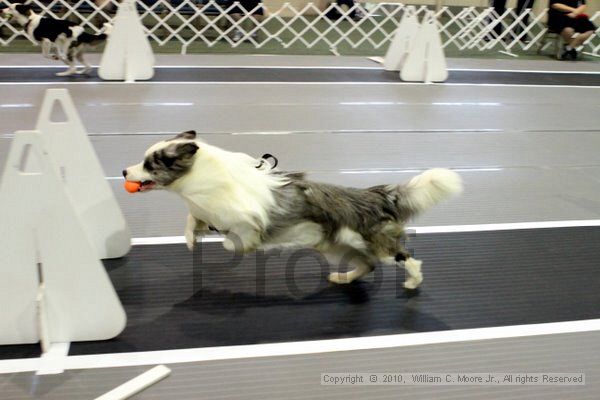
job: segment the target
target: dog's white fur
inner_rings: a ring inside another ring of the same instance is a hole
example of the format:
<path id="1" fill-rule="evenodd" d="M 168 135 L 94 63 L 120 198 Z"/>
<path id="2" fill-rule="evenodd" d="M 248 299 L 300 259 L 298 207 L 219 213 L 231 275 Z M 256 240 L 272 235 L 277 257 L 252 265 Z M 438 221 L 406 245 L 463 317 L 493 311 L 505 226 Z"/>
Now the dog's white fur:
<path id="1" fill-rule="evenodd" d="M 366 246 L 361 234 L 346 227 L 339 230 L 334 245 L 323 245 L 324 234 L 320 225 L 310 221 L 298 223 L 267 242 L 262 242 L 260 234 L 269 226 L 269 210 L 277 206 L 271 190 L 287 183 L 286 178 L 257 167 L 257 160 L 243 153 L 230 152 L 202 142 L 197 142 L 200 148 L 196 153 L 191 171 L 164 189 L 175 192 L 183 198 L 189 210 L 185 232 L 186 243 L 191 250 L 195 246 L 197 233 L 207 230 L 208 225 L 201 221 L 207 221 L 220 231 L 227 234 L 223 245 L 228 250 L 239 250 L 250 251 L 260 248 L 287 247 L 314 248 L 322 252 L 331 264 L 337 265 L 349 254 Z M 413 178 L 406 186 L 414 188 L 410 200 L 415 209 L 424 210 L 450 195 L 460 193 L 462 189 L 461 179 L 456 173 L 443 169 L 431 169 Z M 371 271 L 371 267 L 360 260 L 353 259 L 350 263 L 354 269 L 346 273 L 330 273 L 329 280 L 335 283 L 348 283 L 363 276 Z M 416 289 L 423 279 L 421 271 L 422 262 L 409 257 L 404 263 L 408 276 L 404 286 L 409 289 Z M 150 181 L 153 177 L 144 170 L 143 162 L 126 169 L 127 180 L 138 181 Z M 146 156 L 177 142 L 178 139 L 155 144 L 147 150 Z M 386 260 L 381 260 L 384 264 L 399 265 L 393 256 Z M 185 143 L 190 140 L 178 140 Z"/>
<path id="2" fill-rule="evenodd" d="M 220 231 L 229 232 L 238 236 L 242 241 L 244 251 L 255 248 L 261 243 L 257 233 L 269 225 L 268 210 L 276 205 L 271 189 L 286 183 L 281 177 L 269 174 L 266 170 L 256 168 L 257 160 L 245 154 L 230 152 L 201 142 L 201 151 L 196 152 L 194 163 L 191 171 L 168 187 L 168 190 L 178 193 L 185 201 L 192 217 L 188 218 L 188 226 L 186 230 L 186 237 L 192 239 L 194 231 L 201 231 L 207 226 L 194 226 L 193 219 L 201 221 L 210 221 L 212 225 Z M 128 179 L 141 181 L 153 179 L 143 168 L 143 162 L 128 168 Z M 177 141 L 158 142 L 148 149 L 146 155 L 150 154 Z M 226 248 L 233 245 L 230 240 L 225 242 Z M 193 242 L 188 241 L 188 246 L 193 247 Z"/>

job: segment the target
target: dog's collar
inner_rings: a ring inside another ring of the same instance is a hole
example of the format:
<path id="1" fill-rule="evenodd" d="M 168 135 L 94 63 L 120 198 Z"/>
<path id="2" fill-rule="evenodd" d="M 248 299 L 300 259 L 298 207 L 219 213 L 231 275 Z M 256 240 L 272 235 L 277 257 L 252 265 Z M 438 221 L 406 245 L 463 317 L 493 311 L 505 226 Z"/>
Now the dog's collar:
<path id="1" fill-rule="evenodd" d="M 278 163 L 278 159 L 274 156 L 268 153 L 266 153 L 262 155 L 258 165 L 254 168 L 261 169 L 265 164 L 269 164 L 270 168 L 268 169 L 273 169 L 277 167 Z M 271 162 L 267 160 L 272 160 L 272 162 Z"/>

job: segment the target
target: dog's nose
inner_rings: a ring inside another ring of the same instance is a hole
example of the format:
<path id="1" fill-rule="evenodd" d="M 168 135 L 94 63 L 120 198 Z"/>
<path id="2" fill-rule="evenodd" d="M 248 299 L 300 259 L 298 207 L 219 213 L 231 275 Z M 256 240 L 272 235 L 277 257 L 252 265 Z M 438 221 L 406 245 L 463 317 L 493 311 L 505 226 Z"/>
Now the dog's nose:
<path id="1" fill-rule="evenodd" d="M 127 176 L 127 170 L 125 169 L 123 170 L 122 171 L 123 177 L 126 178 Z"/>

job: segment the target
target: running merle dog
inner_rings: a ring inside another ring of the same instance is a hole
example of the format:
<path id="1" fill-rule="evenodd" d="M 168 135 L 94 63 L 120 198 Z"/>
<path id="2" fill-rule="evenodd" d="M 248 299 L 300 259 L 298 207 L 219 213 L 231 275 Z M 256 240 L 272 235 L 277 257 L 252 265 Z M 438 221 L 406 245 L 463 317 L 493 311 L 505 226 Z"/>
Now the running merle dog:
<path id="1" fill-rule="evenodd" d="M 126 180 L 138 183 L 138 191 L 145 192 L 155 189 L 167 190 L 179 195 L 190 209 L 184 234 L 190 250 L 194 248 L 197 234 L 202 233 L 213 227 L 225 235 L 224 248 L 231 251 L 251 252 L 260 249 L 283 248 L 312 248 L 322 253 L 332 265 L 348 264 L 354 268 L 347 272 L 331 272 L 329 281 L 339 284 L 347 284 L 368 274 L 378 265 L 403 266 L 408 275 L 404 285 L 406 289 L 416 289 L 422 281 L 421 261 L 416 259 L 403 247 L 404 225 L 408 220 L 438 203 L 462 191 L 462 179 L 456 172 L 441 168 L 436 168 L 425 171 L 404 184 L 381 185 L 363 189 L 345 187 L 308 180 L 303 174 L 276 170 L 268 161 L 256 159 L 244 153 L 232 152 L 210 145 L 197 139 L 195 131 L 186 131 L 171 139 L 157 143 L 147 150 L 143 161 L 122 171 Z"/>
<path id="2" fill-rule="evenodd" d="M 71 21 L 45 17 L 35 13 L 30 4 L 13 3 L 2 10 L 5 17 L 14 19 L 22 26 L 29 37 L 37 42 L 41 43 L 43 57 L 63 61 L 69 68 L 65 71 L 57 73 L 58 76 L 68 76 L 74 74 L 84 74 L 90 71 L 91 67 L 84 59 L 84 52 L 106 40 L 112 27 L 109 23 L 104 23 L 104 33 L 96 35 L 85 32 L 82 26 Z M 77 70 L 76 65 L 77 61 L 83 65 L 83 69 Z"/>

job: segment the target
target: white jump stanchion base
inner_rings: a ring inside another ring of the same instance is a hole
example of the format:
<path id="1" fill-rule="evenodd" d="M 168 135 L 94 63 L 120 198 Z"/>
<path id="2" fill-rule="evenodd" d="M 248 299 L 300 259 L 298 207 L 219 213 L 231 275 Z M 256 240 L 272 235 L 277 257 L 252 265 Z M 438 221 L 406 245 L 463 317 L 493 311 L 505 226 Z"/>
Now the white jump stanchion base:
<path id="1" fill-rule="evenodd" d="M 119 6 L 110 35 L 103 53 L 98 71 L 100 78 L 107 80 L 124 80 L 129 83 L 138 80 L 150 80 L 154 74 L 155 58 L 149 41 L 144 31 L 143 25 L 137 12 L 135 0 L 125 0 Z"/>
<path id="2" fill-rule="evenodd" d="M 383 64 L 386 71 L 400 71 L 402 68 L 411 49 L 411 46 L 416 36 L 419 29 L 419 26 L 414 6 L 408 6 L 404 9 L 406 10 L 397 29 L 393 39 L 385 55 Z"/>
<path id="3" fill-rule="evenodd" d="M 40 358 L 40 363 L 35 375 L 46 375 L 63 373 L 65 364 L 70 346 L 70 343 L 53 343 L 42 355 Z"/>
<path id="4" fill-rule="evenodd" d="M 428 12 L 428 14 L 424 19 L 418 32 L 412 44 L 411 49 L 400 73 L 400 77 L 403 81 L 416 82 L 444 82 L 448 77 L 447 66 L 443 49 L 435 18 L 432 12 Z"/>
<path id="5" fill-rule="evenodd" d="M 61 176 L 51 156 L 52 151 L 45 147 L 43 135 L 36 131 L 22 131 L 16 133 L 11 145 L 0 187 L 0 269 L 0 281 L 2 285 L 0 292 L 0 345 L 35 343 L 43 339 L 46 351 L 55 343 L 109 339 L 118 335 L 125 327 L 126 317 L 120 301 L 89 237 L 65 184 L 70 175 Z"/>
<path id="6" fill-rule="evenodd" d="M 107 393 L 95 399 L 96 400 L 124 400 L 138 393 L 152 385 L 153 385 L 170 375 L 171 371 L 170 369 L 163 365 L 159 365 L 121 385 Z"/>
<path id="7" fill-rule="evenodd" d="M 118 258 L 127 254 L 131 247 L 131 234 L 127 223 L 104 172 L 69 93 L 67 89 L 48 89 L 45 94 L 37 122 L 36 130 L 40 132 L 45 148 L 55 163 L 56 171 L 63 179 L 63 183 L 73 202 L 74 207 L 87 234 L 96 249 L 99 259 Z M 52 110 L 59 107 L 65 117 L 65 121 L 53 121 Z"/>

